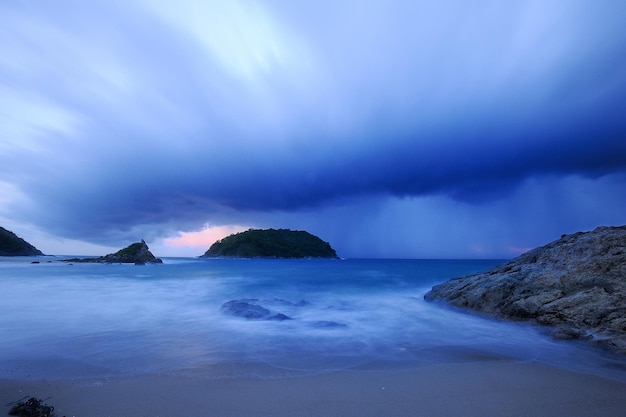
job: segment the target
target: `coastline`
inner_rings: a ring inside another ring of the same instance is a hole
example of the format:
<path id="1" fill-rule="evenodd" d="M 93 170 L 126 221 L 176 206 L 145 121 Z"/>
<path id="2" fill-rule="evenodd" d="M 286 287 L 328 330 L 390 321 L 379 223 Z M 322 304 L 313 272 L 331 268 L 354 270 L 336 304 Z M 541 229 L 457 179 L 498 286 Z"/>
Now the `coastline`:
<path id="1" fill-rule="evenodd" d="M 526 324 L 502 322 L 425 302 L 422 295 L 431 282 L 483 267 L 483 262 L 369 261 L 245 261 L 215 260 L 208 263 L 187 260 L 157 267 L 123 267 L 93 264 L 3 265 L 5 275 L 0 288 L 8 302 L 0 326 L 3 342 L 0 381 L 0 400 L 7 415 L 9 404 L 32 396 L 46 401 L 59 417 L 217 416 L 558 416 L 623 416 L 626 403 L 626 361 L 577 342 L 556 341 Z M 218 308 L 226 301 L 246 297 L 257 297 L 262 304 L 295 318 L 289 321 L 248 321 L 223 315 Z M 319 328 L 320 320 L 344 323 L 346 327 Z M 23 307 L 34 298 L 48 301 L 27 311 Z M 302 308 L 292 304 L 304 298 L 311 303 Z"/>
<path id="2" fill-rule="evenodd" d="M 623 416 L 626 403 L 626 383 L 532 363 L 503 360 L 486 360 L 468 363 L 444 364 L 410 369 L 375 366 L 311 375 L 267 378 L 236 375 L 238 370 L 230 368 L 228 377 L 217 367 L 163 374 L 151 374 L 109 378 L 63 379 L 0 379 L 0 401 L 5 405 L 29 395 L 41 398 L 54 407 L 56 415 L 82 417 L 127 416 L 204 416 L 209 415 L 232 416 L 374 416 L 386 415 L 405 416 L 413 415 L 444 416 L 586 416 Z"/>

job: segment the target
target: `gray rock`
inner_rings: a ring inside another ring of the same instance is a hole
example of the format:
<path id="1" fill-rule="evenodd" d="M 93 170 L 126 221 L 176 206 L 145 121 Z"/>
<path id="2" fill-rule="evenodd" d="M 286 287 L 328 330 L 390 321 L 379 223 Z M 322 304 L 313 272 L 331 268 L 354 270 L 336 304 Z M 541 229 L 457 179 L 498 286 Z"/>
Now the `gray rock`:
<path id="1" fill-rule="evenodd" d="M 272 303 L 279 304 L 289 307 L 301 307 L 306 306 L 311 304 L 307 301 L 305 300 L 301 300 L 297 303 L 294 303 L 289 301 L 277 298 L 274 298 Z"/>
<path id="2" fill-rule="evenodd" d="M 292 320 L 292 319 L 284 314 L 280 313 L 278 313 L 268 318 L 270 320 L 281 321 L 288 320 Z"/>
<path id="3" fill-rule="evenodd" d="M 497 318 L 520 321 L 530 321 L 537 324 L 554 327 L 553 336 L 563 339 L 589 339 L 601 346 L 626 355 L 626 226 L 616 227 L 600 227 L 590 232 L 581 232 L 570 235 L 564 235 L 558 240 L 528 252 L 487 272 L 452 279 L 434 287 L 425 296 L 425 300 L 439 300 L 457 307 L 470 309 Z"/>
<path id="4" fill-rule="evenodd" d="M 276 321 L 291 320 L 291 318 L 281 313 L 274 314 L 268 309 L 260 305 L 254 303 L 259 300 L 253 299 L 245 299 L 241 300 L 232 300 L 223 304 L 220 309 L 223 313 L 234 316 L 252 320 L 274 320 Z"/>
<path id="5" fill-rule="evenodd" d="M 312 323 L 312 326 L 317 328 L 324 329 L 340 329 L 349 327 L 345 324 L 334 321 L 330 321 L 324 320 L 322 321 L 316 321 Z"/>
<path id="6" fill-rule="evenodd" d="M 220 309 L 223 313 L 234 316 L 250 319 L 263 319 L 267 318 L 271 315 L 271 311 L 259 305 L 250 303 L 249 300 L 232 300 L 223 304 Z"/>

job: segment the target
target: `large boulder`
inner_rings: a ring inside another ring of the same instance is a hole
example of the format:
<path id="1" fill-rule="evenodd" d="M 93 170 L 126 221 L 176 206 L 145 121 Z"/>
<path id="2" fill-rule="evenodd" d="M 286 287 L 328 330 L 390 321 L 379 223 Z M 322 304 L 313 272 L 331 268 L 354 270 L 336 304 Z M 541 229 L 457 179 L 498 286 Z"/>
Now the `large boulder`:
<path id="1" fill-rule="evenodd" d="M 581 232 L 563 236 L 558 240 L 530 251 L 487 272 L 452 279 L 434 287 L 425 296 L 425 300 L 439 300 L 454 306 L 469 309 L 497 318 L 520 321 L 529 321 L 542 325 L 552 326 L 553 336 L 566 339 L 579 338 L 588 339 L 611 350 L 626 354 L 626 226 L 616 227 L 600 227 L 590 232 Z"/>
<path id="2" fill-rule="evenodd" d="M 225 314 L 251 320 L 276 320 L 278 321 L 289 320 L 291 318 L 281 313 L 273 313 L 268 309 L 258 304 L 259 300 L 257 299 L 242 299 L 240 300 L 232 300 L 225 303 L 221 306 L 220 310 Z"/>

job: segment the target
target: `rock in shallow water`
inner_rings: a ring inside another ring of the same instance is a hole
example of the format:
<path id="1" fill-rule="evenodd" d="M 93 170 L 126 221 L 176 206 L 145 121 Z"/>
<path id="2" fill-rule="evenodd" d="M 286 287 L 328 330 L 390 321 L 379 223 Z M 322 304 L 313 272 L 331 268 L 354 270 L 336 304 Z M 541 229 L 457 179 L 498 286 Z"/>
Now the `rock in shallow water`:
<path id="1" fill-rule="evenodd" d="M 325 329 L 343 329 L 349 327 L 345 324 L 334 321 L 322 320 L 324 321 L 316 321 L 312 323 L 312 326 L 316 328 Z"/>
<path id="2" fill-rule="evenodd" d="M 254 303 L 259 300 L 253 299 L 245 299 L 243 300 L 232 300 L 227 302 L 222 305 L 220 310 L 224 313 L 230 315 L 253 320 L 275 320 L 277 321 L 290 320 L 291 318 L 281 313 L 274 314 L 268 309 L 260 305 Z"/>
<path id="3" fill-rule="evenodd" d="M 564 235 L 556 241 L 528 252 L 487 272 L 452 279 L 434 287 L 425 296 L 425 300 L 440 300 L 454 306 L 473 310 L 494 317 L 511 320 L 527 320 L 541 325 L 554 326 L 554 336 L 564 339 L 591 339 L 601 346 L 626 355 L 626 226 L 616 227 L 600 227 L 591 232 Z"/>

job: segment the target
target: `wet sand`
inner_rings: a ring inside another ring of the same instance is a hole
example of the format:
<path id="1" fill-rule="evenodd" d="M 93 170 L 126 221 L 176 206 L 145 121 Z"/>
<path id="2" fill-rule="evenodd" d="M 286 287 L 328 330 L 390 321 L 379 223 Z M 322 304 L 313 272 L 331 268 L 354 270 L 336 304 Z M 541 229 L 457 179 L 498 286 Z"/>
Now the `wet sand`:
<path id="1" fill-rule="evenodd" d="M 507 361 L 482 361 L 473 363 L 450 364 L 410 369 L 375 368 L 339 371 L 315 375 L 271 378 L 257 377 L 225 377 L 210 368 L 200 371 L 110 378 L 63 380 L 18 380 L 0 379 L 0 399 L 6 415 L 9 408 L 6 404 L 26 396 L 35 396 L 55 407 L 56 416 L 99 417 L 251 416 L 362 416 L 510 416 L 566 416 L 570 417 L 585 416 L 623 417 L 626 413 L 626 383 L 590 375 L 575 373 L 540 365 Z"/>

